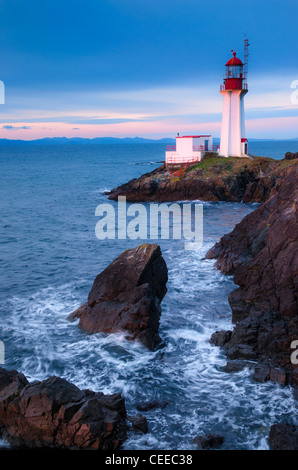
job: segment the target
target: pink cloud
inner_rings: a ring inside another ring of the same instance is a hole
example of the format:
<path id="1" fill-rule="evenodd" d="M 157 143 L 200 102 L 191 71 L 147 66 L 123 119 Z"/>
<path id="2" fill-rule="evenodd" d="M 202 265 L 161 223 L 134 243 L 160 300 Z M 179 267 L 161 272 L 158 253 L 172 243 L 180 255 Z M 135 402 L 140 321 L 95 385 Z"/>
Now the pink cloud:
<path id="1" fill-rule="evenodd" d="M 178 131 L 182 134 L 198 132 L 211 133 L 215 136 L 220 136 L 221 122 L 213 121 L 190 123 L 187 122 L 187 115 L 180 118 L 139 122 L 138 121 L 97 125 L 95 124 L 80 124 L 79 129 L 75 128 L 73 123 L 53 122 L 49 128 L 45 122 L 35 123 L 3 123 L 0 129 L 0 138 L 31 140 L 46 137 L 65 137 L 79 136 L 88 138 L 109 136 L 118 137 L 134 137 L 136 136 L 154 138 L 169 137 L 174 137 Z M 298 116 L 296 117 L 282 117 L 250 119 L 246 120 L 246 127 L 248 136 L 260 138 L 292 138 L 297 137 L 298 121 Z M 11 128 L 13 125 L 13 133 Z"/>

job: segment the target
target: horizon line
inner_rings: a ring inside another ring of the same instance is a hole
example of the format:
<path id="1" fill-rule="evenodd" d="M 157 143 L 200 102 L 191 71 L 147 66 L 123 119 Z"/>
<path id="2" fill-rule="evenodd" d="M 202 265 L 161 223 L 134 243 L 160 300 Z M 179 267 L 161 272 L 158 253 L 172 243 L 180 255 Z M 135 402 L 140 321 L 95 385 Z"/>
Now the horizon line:
<path id="1" fill-rule="evenodd" d="M 50 137 L 47 136 L 34 139 L 12 139 L 4 137 L 2 139 L 0 136 L 0 141 L 21 142 L 33 142 L 43 140 L 65 139 L 68 140 L 80 140 L 80 139 L 84 140 L 107 139 L 122 140 L 129 139 L 133 140 L 138 139 L 154 141 L 166 140 L 167 139 L 175 140 L 177 136 L 173 137 L 164 137 L 158 138 L 142 137 L 138 136 L 132 137 L 129 136 L 123 137 L 104 136 L 88 137 L 76 136 L 72 137 L 62 136 L 58 136 Z M 264 141 L 293 141 L 298 140 L 298 137 L 286 138 L 254 138 L 252 137 L 247 140 Z M 217 136 L 213 136 L 214 139 L 221 139 Z"/>

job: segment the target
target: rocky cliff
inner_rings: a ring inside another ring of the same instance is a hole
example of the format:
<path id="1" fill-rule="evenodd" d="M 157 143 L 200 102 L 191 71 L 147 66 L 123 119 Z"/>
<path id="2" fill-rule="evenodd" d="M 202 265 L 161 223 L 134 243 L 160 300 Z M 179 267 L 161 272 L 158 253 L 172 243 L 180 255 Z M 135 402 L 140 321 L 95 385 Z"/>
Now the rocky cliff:
<path id="1" fill-rule="evenodd" d="M 267 201 L 243 219 L 230 234 L 224 236 L 207 254 L 207 258 L 216 259 L 215 266 L 225 274 L 234 274 L 234 281 L 239 287 L 230 294 L 229 299 L 232 311 L 232 319 L 236 326 L 232 332 L 216 332 L 211 341 L 226 348 L 228 359 L 250 359 L 259 361 L 260 365 L 256 368 L 255 379 L 262 381 L 270 380 L 298 385 L 298 373 L 297 366 L 291 362 L 291 342 L 298 339 L 298 221 L 297 217 L 298 197 L 298 168 L 294 167 L 273 189 Z"/>
<path id="2" fill-rule="evenodd" d="M 128 202 L 140 202 L 144 201 L 159 202 L 187 200 L 250 202 L 264 202 L 268 197 L 273 187 L 281 182 L 293 168 L 298 165 L 298 159 L 291 159 L 275 160 L 264 157 L 257 157 L 253 159 L 232 157 L 226 158 L 212 154 L 206 156 L 200 163 L 184 168 L 167 169 L 164 165 L 138 178 L 130 181 L 112 190 L 109 194 L 110 199 L 117 200 L 118 196 L 126 196 Z"/>

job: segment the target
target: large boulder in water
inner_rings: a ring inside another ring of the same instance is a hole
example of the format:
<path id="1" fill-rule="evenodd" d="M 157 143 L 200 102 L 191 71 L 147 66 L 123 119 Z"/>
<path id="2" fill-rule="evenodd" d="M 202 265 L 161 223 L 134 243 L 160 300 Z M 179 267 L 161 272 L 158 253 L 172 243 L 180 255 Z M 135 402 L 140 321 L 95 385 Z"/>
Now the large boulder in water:
<path id="1" fill-rule="evenodd" d="M 67 318 L 72 319 L 79 318 L 79 327 L 88 333 L 107 332 L 105 333 L 125 332 L 128 339 L 139 340 L 151 350 L 161 341 L 158 332 L 161 310 L 160 303 L 166 293 L 167 267 L 161 253 L 160 247 L 156 244 L 144 244 L 132 249 L 126 250 L 96 277 L 88 297 L 88 301 Z"/>
<path id="2" fill-rule="evenodd" d="M 29 383 L 24 375 L 20 374 L 16 371 L 10 371 L 0 368 L 0 435 L 14 446 L 30 448 L 40 447 L 86 449 L 117 449 L 126 440 L 126 411 L 124 401 L 120 394 L 106 395 L 88 390 L 81 390 L 64 379 L 53 376 L 41 382 Z"/>

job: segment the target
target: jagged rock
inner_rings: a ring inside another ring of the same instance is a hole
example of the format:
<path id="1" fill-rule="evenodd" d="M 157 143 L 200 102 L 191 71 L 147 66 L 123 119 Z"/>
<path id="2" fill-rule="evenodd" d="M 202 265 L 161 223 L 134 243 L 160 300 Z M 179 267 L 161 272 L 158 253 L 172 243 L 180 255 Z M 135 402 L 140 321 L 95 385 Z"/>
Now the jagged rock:
<path id="1" fill-rule="evenodd" d="M 298 152 L 293 153 L 291 152 L 286 152 L 285 157 L 286 160 L 290 160 L 297 159 L 298 157 Z"/>
<path id="2" fill-rule="evenodd" d="M 139 340 L 151 350 L 161 341 L 158 332 L 161 310 L 160 303 L 166 293 L 167 271 L 167 266 L 161 254 L 160 247 L 155 244 L 144 244 L 132 249 L 126 250 L 103 271 L 97 276 L 88 297 L 88 301 L 70 315 L 69 319 L 79 318 L 79 327 L 88 333 L 107 332 L 105 333 L 126 332 L 128 339 Z"/>
<path id="3" fill-rule="evenodd" d="M 215 267 L 228 274 L 234 274 L 234 282 L 240 287 L 229 294 L 229 301 L 232 311 L 232 320 L 236 325 L 228 341 L 225 341 L 224 347 L 230 359 L 242 359 L 257 360 L 263 363 L 270 359 L 269 379 L 282 384 L 289 383 L 293 385 L 298 384 L 295 368 L 290 359 L 292 351 L 290 347 L 291 343 L 298 338 L 298 219 L 297 215 L 298 201 L 298 168 L 295 165 L 280 185 L 276 187 L 271 196 L 264 204 L 248 215 L 237 225 L 232 232 L 226 235 L 207 253 L 206 258 L 216 259 Z M 267 374 L 256 371 L 256 378 L 267 381 Z"/>
<path id="4" fill-rule="evenodd" d="M 227 352 L 227 357 L 230 359 L 238 359 L 251 360 L 255 360 L 257 359 L 257 355 L 253 349 L 252 346 L 250 346 L 246 344 L 237 344 L 236 347 L 228 347 Z"/>
<path id="5" fill-rule="evenodd" d="M 271 368 L 270 371 L 270 380 L 275 383 L 277 383 L 281 385 L 287 385 L 288 381 L 287 375 L 285 371 L 283 369 L 277 368 Z"/>
<path id="6" fill-rule="evenodd" d="M 298 450 L 298 427 L 294 425 L 285 423 L 276 424 L 272 425 L 270 430 L 269 437 L 269 444 L 271 450 Z"/>
<path id="7" fill-rule="evenodd" d="M 148 431 L 148 422 L 146 417 L 140 414 L 138 414 L 134 416 L 127 416 L 127 418 L 131 423 L 134 430 L 140 431 L 143 433 L 147 433 Z"/>
<path id="8" fill-rule="evenodd" d="M 16 397 L 25 386 L 29 383 L 25 376 L 15 370 L 10 370 L 8 371 L 0 367 L 0 402 L 3 404 L 4 400 L 9 401 Z"/>
<path id="9" fill-rule="evenodd" d="M 150 410 L 153 409 L 159 408 L 163 409 L 167 406 L 169 402 L 167 400 L 157 399 L 153 399 L 151 400 L 145 401 L 137 404 L 136 407 L 139 411 L 145 412 Z"/>
<path id="10" fill-rule="evenodd" d="M 117 449 L 126 440 L 126 413 L 124 401 L 120 394 L 106 395 L 88 390 L 81 390 L 64 379 L 53 376 L 41 382 L 28 383 L 27 379 L 16 371 L 10 371 L 0 368 L 0 432 L 2 437 L 15 447 L 37 448 L 46 447 L 83 449 Z"/>
<path id="11" fill-rule="evenodd" d="M 236 361 L 227 361 L 226 365 L 222 367 L 222 369 L 223 371 L 228 373 L 241 371 L 242 370 L 247 367 L 250 369 L 254 366 L 254 364 L 249 362 L 241 361 Z"/>
<path id="12" fill-rule="evenodd" d="M 210 342 L 216 346 L 219 346 L 224 348 L 226 344 L 230 342 L 232 331 L 230 330 L 220 330 L 222 331 L 217 331 L 213 333 L 210 339 Z"/>
<path id="13" fill-rule="evenodd" d="M 219 435 L 213 434 L 206 434 L 204 435 L 199 435 L 194 438 L 193 441 L 196 444 L 198 449 L 203 450 L 219 448 L 223 443 L 224 441 L 224 437 Z"/>
<path id="14" fill-rule="evenodd" d="M 270 367 L 265 366 L 261 364 L 257 366 L 256 365 L 255 370 L 253 375 L 253 379 L 258 382 L 264 383 L 270 380 Z"/>

